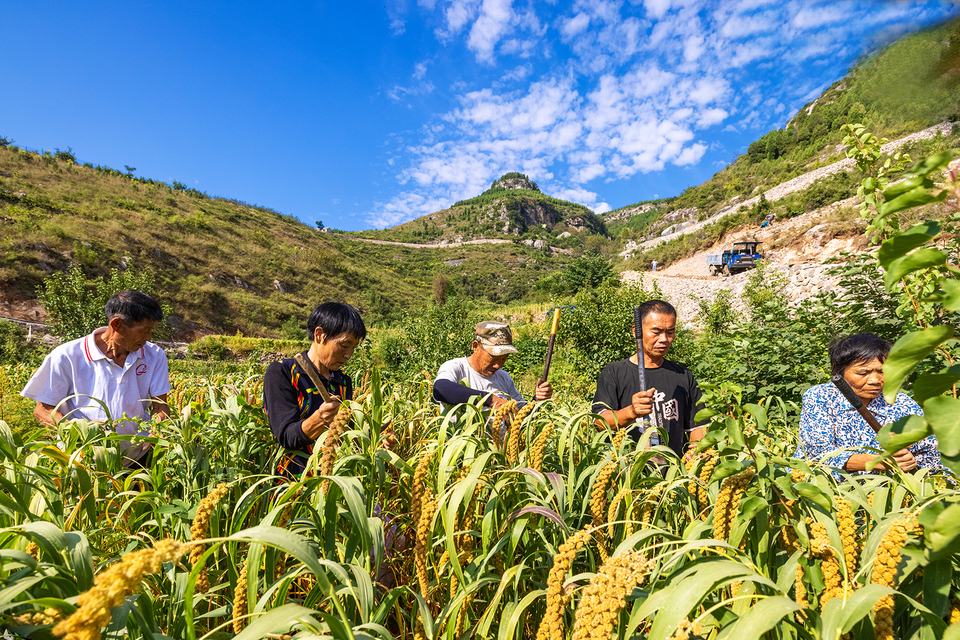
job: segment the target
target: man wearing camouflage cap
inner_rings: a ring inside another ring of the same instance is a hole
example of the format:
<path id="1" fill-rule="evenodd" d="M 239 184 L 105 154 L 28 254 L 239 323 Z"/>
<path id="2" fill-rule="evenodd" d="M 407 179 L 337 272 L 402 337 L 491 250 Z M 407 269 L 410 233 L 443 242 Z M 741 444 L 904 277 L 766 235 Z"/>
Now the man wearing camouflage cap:
<path id="1" fill-rule="evenodd" d="M 447 361 L 440 368 L 433 386 L 433 398 L 447 405 L 464 403 L 477 396 L 484 396 L 484 405 L 495 409 L 505 402 L 515 399 L 520 407 L 527 403 L 516 388 L 510 375 L 502 369 L 508 356 L 518 351 L 512 344 L 512 334 L 508 325 L 501 322 L 484 321 L 476 325 L 471 355 Z M 552 398 L 552 389 L 549 382 L 541 382 L 536 388 L 534 396 L 536 401 Z"/>

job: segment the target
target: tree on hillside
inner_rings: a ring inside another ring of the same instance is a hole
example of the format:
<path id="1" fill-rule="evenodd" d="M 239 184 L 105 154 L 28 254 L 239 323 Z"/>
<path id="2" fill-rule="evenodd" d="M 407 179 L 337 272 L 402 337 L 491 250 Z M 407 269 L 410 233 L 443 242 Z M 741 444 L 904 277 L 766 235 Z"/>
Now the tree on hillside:
<path id="1" fill-rule="evenodd" d="M 109 277 L 102 277 L 89 284 L 79 264 L 73 264 L 68 272 L 54 273 L 44 281 L 42 290 L 38 291 L 38 299 L 50 318 L 48 323 L 51 333 L 65 342 L 85 336 L 106 323 L 104 307 L 108 299 L 118 292 L 128 289 L 135 289 L 150 295 L 155 294 L 154 275 L 148 268 L 138 272 L 131 269 L 124 272 L 112 268 Z M 155 336 L 169 335 L 169 327 L 164 321 L 155 332 Z M 171 311 L 168 305 L 161 303 L 165 318 Z"/>
<path id="2" fill-rule="evenodd" d="M 564 279 L 571 291 L 596 288 L 607 282 L 614 282 L 616 278 L 612 267 L 601 255 L 579 257 L 568 265 L 564 273 Z"/>
<path id="3" fill-rule="evenodd" d="M 434 278 L 433 283 L 433 287 L 434 305 L 441 306 L 446 303 L 449 290 L 450 287 L 449 282 L 443 274 L 437 273 Z"/>
<path id="4" fill-rule="evenodd" d="M 0 148 L 4 148 L 14 144 L 15 140 L 8 138 L 4 136 L 0 136 Z"/>

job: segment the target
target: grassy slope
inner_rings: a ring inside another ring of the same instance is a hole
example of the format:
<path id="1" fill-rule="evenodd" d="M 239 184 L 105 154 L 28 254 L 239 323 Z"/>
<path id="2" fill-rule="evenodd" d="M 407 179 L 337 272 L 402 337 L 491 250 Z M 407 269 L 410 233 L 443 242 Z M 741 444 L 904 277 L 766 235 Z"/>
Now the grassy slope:
<path id="1" fill-rule="evenodd" d="M 9 300 L 32 300 L 46 273 L 66 269 L 72 260 L 82 264 L 89 278 L 102 275 L 125 262 L 136 268 L 149 268 L 155 273 L 161 295 L 171 304 L 176 314 L 208 331 L 270 336 L 290 317 L 300 322 L 312 306 L 323 300 L 344 300 L 361 308 L 372 321 L 383 320 L 423 304 L 430 295 L 435 273 L 444 273 L 459 290 L 498 301 L 513 300 L 559 260 L 518 245 L 507 251 L 493 247 L 472 247 L 467 250 L 419 250 L 373 245 L 326 234 L 271 210 L 234 201 L 176 190 L 163 183 L 133 179 L 118 172 L 10 148 L 0 148 L 0 295 Z M 464 260 L 460 265 L 443 264 L 452 259 Z"/>

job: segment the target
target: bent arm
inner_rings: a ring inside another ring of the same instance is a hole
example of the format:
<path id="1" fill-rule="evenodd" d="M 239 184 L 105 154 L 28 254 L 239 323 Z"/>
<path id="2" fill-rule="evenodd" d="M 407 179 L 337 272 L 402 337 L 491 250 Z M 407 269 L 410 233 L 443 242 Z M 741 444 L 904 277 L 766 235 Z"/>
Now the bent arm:
<path id="1" fill-rule="evenodd" d="M 855 455 L 861 456 L 851 465 L 860 466 L 865 463 L 863 458 L 869 458 L 868 462 L 874 459 L 872 455 L 864 453 L 857 454 L 850 451 L 843 451 L 827 457 L 830 452 L 840 448 L 834 432 L 837 426 L 828 406 L 827 399 L 820 392 L 819 387 L 813 387 L 803 394 L 799 428 L 799 440 L 806 460 L 816 460 L 828 465 L 846 469 L 849 459 Z"/>
<path id="2" fill-rule="evenodd" d="M 270 426 L 276 440 L 283 448 L 293 450 L 305 450 L 314 440 L 302 428 L 305 420 L 301 418 L 297 400 L 297 389 L 293 387 L 286 371 L 280 362 L 269 365 L 264 380 L 264 402 Z M 314 417 L 307 425 L 307 430 L 313 432 L 312 427 L 317 427 L 321 417 Z"/>
<path id="3" fill-rule="evenodd" d="M 150 411 L 154 420 L 159 421 L 165 420 L 169 418 L 169 413 L 168 394 L 164 393 L 151 399 L 151 404 Z"/>
<path id="4" fill-rule="evenodd" d="M 451 405 L 469 402 L 472 398 L 483 395 L 480 391 L 464 386 L 451 380 L 438 378 L 433 385 L 433 398 L 440 402 Z M 491 403 L 488 397 L 483 404 L 489 407 Z"/>
<path id="5" fill-rule="evenodd" d="M 56 405 L 47 404 L 38 401 L 34 411 L 34 417 L 43 424 L 50 426 L 56 426 L 54 424 L 64 419 L 63 413 L 56 409 Z"/>
<path id="6" fill-rule="evenodd" d="M 617 430 L 632 423 L 638 416 L 632 405 L 632 404 L 618 410 L 605 410 L 599 413 L 600 419 L 595 420 L 595 425 L 601 430 L 606 429 Z"/>

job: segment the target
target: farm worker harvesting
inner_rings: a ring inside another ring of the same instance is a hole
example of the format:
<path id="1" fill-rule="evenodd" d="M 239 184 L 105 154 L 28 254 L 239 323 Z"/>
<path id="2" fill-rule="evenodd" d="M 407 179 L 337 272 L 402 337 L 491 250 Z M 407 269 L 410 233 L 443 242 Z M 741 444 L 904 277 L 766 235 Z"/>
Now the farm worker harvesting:
<path id="1" fill-rule="evenodd" d="M 353 393 L 352 380 L 340 370 L 352 356 L 356 348 L 366 336 L 365 326 L 358 312 L 351 306 L 343 303 L 327 302 L 316 307 L 309 316 L 307 329 L 312 341 L 308 350 L 296 356 L 269 364 L 264 379 L 264 406 L 270 426 L 276 440 L 287 452 L 278 469 L 278 473 L 292 477 L 302 474 L 314 442 L 330 427 L 340 408 L 341 400 L 351 400 Z"/>
<path id="2" fill-rule="evenodd" d="M 891 343 L 871 333 L 862 333 L 836 340 L 828 349 L 834 382 L 813 386 L 803 394 L 799 431 L 799 445 L 794 457 L 815 460 L 852 472 L 862 472 L 877 457 L 867 449 L 882 449 L 875 435 L 881 426 L 908 415 L 923 415 L 919 405 L 903 393 L 899 393 L 893 405 L 887 403 L 883 396 L 884 377 L 883 366 L 891 348 Z M 905 471 L 914 471 L 918 466 L 936 470 L 942 469 L 936 437 L 932 435 L 895 453 L 891 460 L 878 464 L 874 469 L 883 470 L 892 464 Z"/>
<path id="3" fill-rule="evenodd" d="M 166 355 L 161 348 L 149 342 L 155 329 L 163 318 L 162 308 L 153 298 L 137 290 L 125 290 L 112 296 L 105 305 L 106 326 L 97 329 L 87 336 L 60 345 L 49 354 L 21 392 L 21 396 L 38 401 L 33 414 L 42 423 L 52 425 L 65 419 L 84 419 L 100 422 L 113 421 L 115 433 L 123 435 L 149 435 L 138 423 L 156 419 L 165 419 L 168 414 L 167 398 L 170 388 Z M 124 455 L 124 466 L 148 466 L 152 445 L 148 443 L 134 444 L 123 440 L 120 445 Z"/>
<path id="4" fill-rule="evenodd" d="M 600 415 L 597 426 L 614 430 L 626 428 L 636 441 L 644 431 L 637 423 L 639 418 L 652 422 L 654 426 L 664 430 L 669 438 L 667 444 L 678 456 L 682 456 L 686 445 L 700 439 L 704 433 L 703 423 L 696 423 L 694 417 L 697 411 L 703 408 L 701 401 L 702 394 L 692 374 L 686 367 L 665 358 L 674 340 L 677 315 L 673 306 L 663 300 L 650 300 L 639 306 L 636 314 L 642 326 L 639 353 L 607 365 L 599 375 L 592 411 Z M 649 388 L 641 391 L 638 354 L 643 356 L 643 376 Z M 636 327 L 633 332 L 636 339 Z"/>
<path id="5" fill-rule="evenodd" d="M 500 322 L 487 321 L 476 324 L 471 356 L 456 358 L 442 363 L 433 386 L 433 398 L 447 405 L 464 403 L 477 396 L 485 396 L 484 405 L 495 409 L 512 400 L 522 407 L 526 402 L 517 389 L 510 375 L 502 369 L 509 355 L 518 352 L 512 342 L 512 334 L 508 324 Z M 539 401 L 551 398 L 553 393 L 549 382 L 541 381 L 534 391 L 534 400 Z"/>

